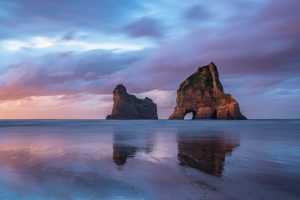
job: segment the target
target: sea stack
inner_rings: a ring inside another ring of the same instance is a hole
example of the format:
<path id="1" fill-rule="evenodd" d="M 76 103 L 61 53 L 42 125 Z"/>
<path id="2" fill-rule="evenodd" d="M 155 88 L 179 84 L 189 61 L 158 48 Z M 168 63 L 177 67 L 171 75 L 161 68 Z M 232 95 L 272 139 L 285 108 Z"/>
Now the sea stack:
<path id="1" fill-rule="evenodd" d="M 116 86 L 116 87 L 113 91 L 113 99 L 114 103 L 111 115 L 107 115 L 106 119 L 158 119 L 157 111 L 157 107 L 155 103 L 149 98 L 147 97 L 144 99 L 139 99 L 135 96 L 127 93 L 127 91 L 124 85 L 120 84 Z"/>
<path id="2" fill-rule="evenodd" d="M 240 120 L 246 118 L 240 111 L 238 102 L 228 94 L 224 94 L 223 87 L 219 79 L 218 71 L 216 66 L 212 61 L 209 65 L 198 68 L 197 71 L 182 82 L 177 92 L 176 106 L 174 110 L 169 119 L 184 119 L 184 117 L 188 112 L 193 114 L 193 119 L 225 119 L 223 120 L 232 119 Z"/>

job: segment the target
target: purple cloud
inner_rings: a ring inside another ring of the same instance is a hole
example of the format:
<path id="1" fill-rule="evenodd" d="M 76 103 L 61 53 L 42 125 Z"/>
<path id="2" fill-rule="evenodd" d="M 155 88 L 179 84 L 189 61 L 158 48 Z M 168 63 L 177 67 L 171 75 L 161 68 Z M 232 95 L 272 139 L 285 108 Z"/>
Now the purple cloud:
<path id="1" fill-rule="evenodd" d="M 188 19 L 189 20 L 205 20 L 209 18 L 210 16 L 211 18 L 211 13 L 209 13 L 209 11 L 204 7 L 200 5 L 194 5 L 190 7 L 184 12 L 184 17 Z"/>
<path id="2" fill-rule="evenodd" d="M 160 38 L 164 36 L 165 27 L 161 24 L 161 22 L 153 18 L 147 17 L 143 17 L 132 23 L 126 26 L 124 29 L 131 37 L 145 37 Z"/>
<path id="3" fill-rule="evenodd" d="M 9 67 L 4 75 L 0 85 L 1 90 L 0 95 L 0 100 L 11 99 L 18 99 L 33 96 L 56 95 L 65 95 L 81 93 L 102 94 L 111 94 L 111 88 L 117 83 L 111 78 L 110 78 L 113 73 L 121 70 L 145 56 L 138 52 L 133 52 L 118 54 L 109 51 L 97 50 L 82 53 L 71 53 L 69 52 L 57 54 L 51 54 L 29 60 L 25 60 L 21 63 Z"/>

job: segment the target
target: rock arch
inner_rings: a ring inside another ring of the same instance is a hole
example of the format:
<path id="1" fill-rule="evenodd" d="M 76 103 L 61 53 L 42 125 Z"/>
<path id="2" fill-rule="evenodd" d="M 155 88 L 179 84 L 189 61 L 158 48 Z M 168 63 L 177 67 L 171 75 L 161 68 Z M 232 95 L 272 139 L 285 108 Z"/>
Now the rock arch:
<path id="1" fill-rule="evenodd" d="M 190 119 L 195 119 L 196 115 L 196 110 L 190 109 L 191 110 L 186 110 L 183 116 L 183 119 L 186 119 L 185 117 L 190 114 L 192 114 L 192 118 Z M 188 119 L 190 118 L 186 118 Z"/>
<path id="2" fill-rule="evenodd" d="M 190 76 L 182 83 L 177 91 L 176 105 L 173 112 L 169 118 L 170 119 L 183 119 L 187 112 L 193 111 L 194 115 L 193 119 L 246 119 L 240 111 L 238 102 L 229 94 L 225 94 L 223 90 L 223 86 L 219 80 L 219 76 L 217 68 L 214 63 L 210 63 L 209 65 L 199 68 L 195 73 Z"/>

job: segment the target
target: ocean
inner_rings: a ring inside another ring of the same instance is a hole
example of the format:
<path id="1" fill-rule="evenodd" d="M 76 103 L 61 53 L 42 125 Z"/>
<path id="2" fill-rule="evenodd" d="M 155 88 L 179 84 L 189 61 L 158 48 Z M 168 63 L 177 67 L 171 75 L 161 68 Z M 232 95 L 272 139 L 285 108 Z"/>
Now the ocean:
<path id="1" fill-rule="evenodd" d="M 176 121 L 164 120 L 130 120 L 126 121 L 112 120 L 0 120 L 0 200 L 7 200 L 45 200 L 91 200 L 106 199 L 110 200 L 139 199 L 167 200 L 200 199 L 273 200 L 278 199 L 293 200 L 300 199 L 300 120 L 259 120 L 229 121 L 203 120 L 199 121 L 189 120 Z"/>

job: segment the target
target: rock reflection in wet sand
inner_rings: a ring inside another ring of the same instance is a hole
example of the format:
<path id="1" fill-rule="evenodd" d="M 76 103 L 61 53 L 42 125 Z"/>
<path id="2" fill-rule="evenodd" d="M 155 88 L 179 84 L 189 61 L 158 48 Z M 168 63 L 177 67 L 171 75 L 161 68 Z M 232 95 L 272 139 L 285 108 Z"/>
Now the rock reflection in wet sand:
<path id="1" fill-rule="evenodd" d="M 210 174 L 221 177 L 225 162 L 225 157 L 231 154 L 234 149 L 239 146 L 239 142 L 236 138 L 232 137 L 215 136 L 197 137 L 187 137 L 182 134 L 179 135 L 177 140 L 178 146 L 178 159 L 181 165 L 186 166 L 197 169 L 206 173 Z"/>
<path id="2" fill-rule="evenodd" d="M 151 136 L 149 135 L 140 135 L 136 136 L 132 135 L 130 136 L 126 135 L 126 133 L 115 133 L 113 137 L 113 159 L 116 165 L 121 166 L 125 165 L 127 160 L 127 158 L 131 158 L 135 156 L 137 152 L 141 151 L 147 153 L 147 154 L 152 152 L 153 145 Z M 142 144 L 136 144 L 132 141 L 134 141 L 137 139 L 142 139 Z"/>

